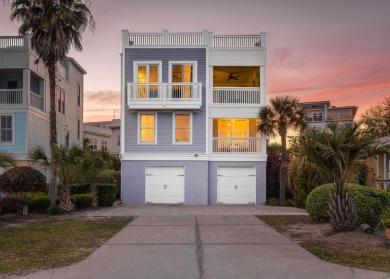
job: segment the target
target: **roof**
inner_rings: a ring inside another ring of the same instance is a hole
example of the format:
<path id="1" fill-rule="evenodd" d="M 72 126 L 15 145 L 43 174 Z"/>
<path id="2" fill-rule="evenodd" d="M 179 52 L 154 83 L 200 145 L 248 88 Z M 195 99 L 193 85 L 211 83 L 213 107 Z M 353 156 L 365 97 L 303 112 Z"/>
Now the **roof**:
<path id="1" fill-rule="evenodd" d="M 62 60 L 66 60 L 72 62 L 75 67 L 76 65 L 76 69 L 77 67 L 83 74 L 87 74 L 87 73 L 75 59 L 71 57 L 66 57 Z"/>

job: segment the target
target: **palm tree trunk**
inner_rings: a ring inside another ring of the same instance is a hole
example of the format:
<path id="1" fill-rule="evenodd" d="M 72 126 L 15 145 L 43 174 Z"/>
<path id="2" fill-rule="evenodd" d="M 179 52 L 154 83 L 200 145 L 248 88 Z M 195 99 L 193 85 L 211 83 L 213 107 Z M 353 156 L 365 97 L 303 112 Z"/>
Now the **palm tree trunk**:
<path id="1" fill-rule="evenodd" d="M 287 156 L 286 137 L 287 133 L 282 132 L 281 134 L 280 132 L 281 138 L 281 150 L 282 154 L 280 170 L 280 186 L 279 201 L 280 205 L 284 205 L 285 204 L 286 196 L 287 174 Z"/>
<path id="2" fill-rule="evenodd" d="M 49 112 L 50 118 L 50 145 L 51 159 L 54 158 L 55 147 L 57 144 L 56 116 L 56 111 L 55 107 L 56 101 L 56 93 L 55 70 L 55 62 L 52 60 L 47 63 L 49 72 L 50 88 L 50 114 Z M 55 206 L 55 200 L 58 194 L 57 183 L 57 170 L 54 168 L 50 168 L 49 194 L 51 200 L 51 204 Z"/>

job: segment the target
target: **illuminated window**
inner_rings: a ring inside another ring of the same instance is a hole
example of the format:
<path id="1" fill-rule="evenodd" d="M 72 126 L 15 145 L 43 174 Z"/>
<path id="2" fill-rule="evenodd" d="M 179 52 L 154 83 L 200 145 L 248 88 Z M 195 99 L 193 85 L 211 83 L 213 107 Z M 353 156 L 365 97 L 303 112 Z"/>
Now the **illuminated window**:
<path id="1" fill-rule="evenodd" d="M 181 98 L 193 98 L 196 92 L 191 85 L 187 85 L 186 83 L 196 83 L 197 81 L 196 73 L 197 69 L 197 62 L 170 62 L 170 78 L 172 83 L 178 83 L 178 85 L 173 85 L 171 90 L 172 98 L 180 99 Z"/>
<path id="2" fill-rule="evenodd" d="M 174 114 L 174 125 L 175 143 L 190 143 L 191 141 L 191 115 L 189 114 Z"/>
<path id="3" fill-rule="evenodd" d="M 156 116 L 155 114 L 140 114 L 140 122 L 139 120 L 140 126 L 140 130 L 139 137 L 140 143 L 155 143 L 155 139 L 156 137 L 155 133 L 156 131 L 155 126 L 156 126 L 155 122 Z"/>
<path id="4" fill-rule="evenodd" d="M 158 98 L 160 94 L 158 83 L 161 82 L 160 72 L 161 68 L 161 62 L 135 62 L 134 69 L 135 67 L 134 78 L 134 82 L 139 84 L 137 87 L 137 98 Z"/>

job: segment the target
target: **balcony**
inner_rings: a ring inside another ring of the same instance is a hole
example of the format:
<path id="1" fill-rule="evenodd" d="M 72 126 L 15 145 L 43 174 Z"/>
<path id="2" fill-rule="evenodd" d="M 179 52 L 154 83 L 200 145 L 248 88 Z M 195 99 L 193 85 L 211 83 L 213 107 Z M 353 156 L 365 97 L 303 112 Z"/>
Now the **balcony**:
<path id="1" fill-rule="evenodd" d="M 259 87 L 214 87 L 213 90 L 213 104 L 242 104 L 246 105 L 250 104 L 257 105 L 261 104 L 261 91 Z"/>
<path id="2" fill-rule="evenodd" d="M 128 105 L 131 110 L 154 109 L 179 109 L 200 110 L 202 103 L 202 83 L 128 83 Z"/>
<path id="3" fill-rule="evenodd" d="M 215 153 L 261 153 L 261 138 L 257 137 L 252 138 L 213 138 L 212 152 Z"/>
<path id="4" fill-rule="evenodd" d="M 23 97 L 22 99 L 23 92 L 23 89 L 0 89 L 0 105 L 9 105 L 22 104 Z"/>

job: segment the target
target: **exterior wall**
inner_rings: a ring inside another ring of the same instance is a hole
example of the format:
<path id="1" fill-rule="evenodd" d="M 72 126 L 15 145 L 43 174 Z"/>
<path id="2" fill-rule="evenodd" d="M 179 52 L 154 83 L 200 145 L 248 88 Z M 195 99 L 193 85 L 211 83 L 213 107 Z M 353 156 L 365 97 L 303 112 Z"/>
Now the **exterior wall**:
<path id="1" fill-rule="evenodd" d="M 206 161 L 193 162 L 189 161 L 122 161 L 122 200 L 124 204 L 140 205 L 145 203 L 145 172 L 146 166 L 184 166 L 185 170 L 185 204 L 208 204 L 208 162 Z"/>
<path id="2" fill-rule="evenodd" d="M 13 125 L 14 131 L 13 136 L 14 136 L 13 140 L 14 140 L 12 144 L 4 144 L 0 143 L 0 150 L 4 150 L 10 153 L 21 154 L 19 155 L 24 155 L 27 153 L 26 146 L 26 126 L 27 121 L 25 112 L 15 112 L 9 111 L 9 112 L 1 110 L 0 114 L 7 114 L 13 115 L 13 121 L 14 121 Z"/>
<path id="3" fill-rule="evenodd" d="M 213 205 L 217 204 L 217 170 L 219 166 L 226 167 L 256 167 L 256 204 L 265 204 L 266 200 L 266 162 L 219 162 L 209 162 L 209 167 L 208 165 L 209 170 L 208 183 L 209 186 L 208 191 L 208 203 Z"/>
<path id="4" fill-rule="evenodd" d="M 102 148 L 102 140 L 108 141 L 107 142 L 107 149 L 110 153 L 111 151 L 111 131 L 110 129 L 106 129 L 95 127 L 97 129 L 91 129 L 93 128 L 84 126 L 84 138 L 92 139 L 96 139 L 97 141 L 97 150 L 101 150 Z"/>
<path id="5" fill-rule="evenodd" d="M 28 121 L 29 124 L 28 129 L 28 151 L 37 146 L 42 146 L 45 150 L 47 155 L 51 154 L 50 153 L 50 128 L 48 116 L 43 116 L 32 111 L 30 111 L 28 115 L 29 120 Z"/>
<path id="6" fill-rule="evenodd" d="M 112 132 L 111 141 L 111 153 L 115 155 L 119 155 L 120 153 L 120 119 L 114 119 L 116 120 L 112 120 L 112 124 L 111 128 Z"/>
<path id="7" fill-rule="evenodd" d="M 125 133 L 125 153 L 181 153 L 185 152 L 190 153 L 206 153 L 206 57 L 206 48 L 170 48 L 158 49 L 132 48 L 130 49 L 125 49 L 125 85 L 129 82 L 133 82 L 133 61 L 162 61 L 162 82 L 165 83 L 169 82 L 168 78 L 169 70 L 169 61 L 197 61 L 197 82 L 202 83 L 202 106 L 199 112 L 193 112 L 192 119 L 193 130 L 192 131 L 193 136 L 191 145 L 174 145 L 172 139 L 172 113 L 164 112 L 159 112 L 157 118 L 157 144 L 145 144 L 143 145 L 137 144 L 138 138 L 137 134 L 138 130 L 137 119 L 139 115 L 135 112 L 130 112 L 127 106 L 127 90 L 125 96 L 125 125 L 124 129 Z"/>

